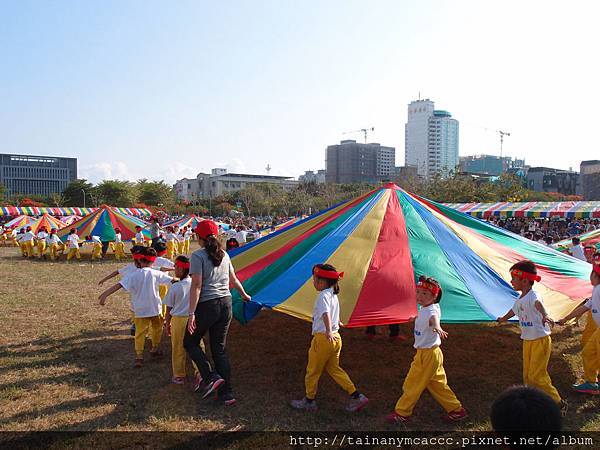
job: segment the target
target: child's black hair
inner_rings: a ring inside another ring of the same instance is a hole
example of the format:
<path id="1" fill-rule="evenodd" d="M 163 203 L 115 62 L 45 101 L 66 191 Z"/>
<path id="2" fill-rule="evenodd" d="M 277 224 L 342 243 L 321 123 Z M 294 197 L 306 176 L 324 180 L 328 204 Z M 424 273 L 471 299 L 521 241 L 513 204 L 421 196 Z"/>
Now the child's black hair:
<path id="1" fill-rule="evenodd" d="M 229 238 L 226 242 L 226 250 L 230 250 L 232 249 L 239 248 L 239 244 L 237 240 L 234 238 Z"/>
<path id="2" fill-rule="evenodd" d="M 516 263 L 512 266 L 511 265 L 510 271 L 517 270 L 537 275 L 537 269 L 535 263 L 529 260 L 523 260 Z M 535 281 L 528 280 L 524 280 L 527 281 L 533 285 Z"/>
<path id="3" fill-rule="evenodd" d="M 144 257 L 140 259 L 141 262 L 150 263 L 151 261 L 145 257 L 155 257 L 157 256 L 156 252 L 153 248 L 147 247 L 143 247 L 139 252 L 139 254 L 143 255 Z"/>
<path id="4" fill-rule="evenodd" d="M 140 245 L 134 245 L 131 249 L 130 251 L 132 255 L 140 253 L 145 247 Z"/>
<path id="5" fill-rule="evenodd" d="M 167 249 L 166 245 L 164 242 L 160 241 L 156 241 L 153 245 L 152 243 L 152 248 L 154 248 L 157 253 L 162 253 L 166 251 Z"/>
<path id="6" fill-rule="evenodd" d="M 321 278 L 317 277 L 323 280 L 328 284 L 328 288 L 332 287 L 333 289 L 334 294 L 339 294 L 340 290 L 340 288 L 337 280 L 326 278 Z M 327 271 L 333 271 L 337 272 L 337 271 L 332 265 L 328 264 L 316 264 L 313 268 L 313 275 L 314 273 L 316 268 L 321 269 Z"/>
<path id="7" fill-rule="evenodd" d="M 439 288 L 439 291 L 434 302 L 435 303 L 439 303 L 442 297 L 442 290 L 441 286 L 437 280 L 431 277 L 426 277 L 423 275 L 421 275 L 418 281 L 421 282 L 433 284 Z"/>
<path id="8" fill-rule="evenodd" d="M 525 386 L 512 386 L 499 395 L 492 404 L 491 413 L 491 421 L 494 431 L 509 442 L 508 448 L 522 448 L 520 441 L 522 437 L 534 437 L 544 435 L 543 442 L 546 442 L 546 437 L 550 436 L 556 438 L 562 429 L 562 420 L 560 408 L 550 396 L 536 388 Z M 551 446 L 543 448 L 554 448 L 557 446 Z"/>
<path id="9" fill-rule="evenodd" d="M 580 243 L 580 238 L 578 237 L 573 237 L 572 240 L 573 245 L 579 245 Z"/>
<path id="10" fill-rule="evenodd" d="M 184 255 L 180 255 L 176 257 L 176 261 L 179 261 L 183 263 L 189 263 L 190 261 L 188 257 Z M 189 268 L 185 268 L 187 269 L 182 269 L 184 270 L 184 274 L 182 278 L 180 279 L 184 279 L 188 277 L 189 275 Z"/>

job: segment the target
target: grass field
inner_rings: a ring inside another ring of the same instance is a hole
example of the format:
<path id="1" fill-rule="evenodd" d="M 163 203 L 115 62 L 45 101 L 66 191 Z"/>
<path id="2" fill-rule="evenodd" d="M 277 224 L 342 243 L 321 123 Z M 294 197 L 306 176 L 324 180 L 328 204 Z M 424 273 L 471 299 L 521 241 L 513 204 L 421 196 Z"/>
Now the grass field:
<path id="1" fill-rule="evenodd" d="M 288 408 L 289 399 L 303 396 L 303 380 L 310 333 L 310 324 L 273 312 L 264 312 L 247 326 L 232 323 L 228 344 L 237 405 L 225 408 L 209 400 L 202 401 L 190 391 L 190 385 L 183 387 L 170 384 L 170 341 L 165 337 L 161 344 L 166 355 L 161 361 L 147 361 L 142 370 L 132 369 L 133 341 L 129 334 L 128 295 L 120 293 L 111 297 L 105 307 L 99 306 L 97 297 L 103 288 L 97 286 L 98 280 L 121 265 L 111 260 L 96 264 L 86 261 L 72 264 L 22 260 L 15 248 L 0 248 L 0 300 L 4 312 L 0 327 L 0 430 L 117 430 L 140 431 L 188 430 L 199 431 L 250 430 L 394 430 L 383 422 L 383 417 L 393 409 L 413 355 L 412 342 L 391 343 L 381 334 L 375 341 L 366 341 L 363 329 L 343 330 L 342 364 L 357 385 L 372 401 L 360 414 L 350 415 L 343 410 L 347 397 L 326 375 L 322 378 L 318 397 L 319 411 L 314 414 L 299 413 Z M 441 421 L 442 409 L 425 392 L 405 430 L 489 430 L 489 408 L 495 397 L 507 387 L 521 381 L 521 345 L 516 326 L 480 325 L 446 325 L 450 337 L 443 346 L 449 383 L 470 413 L 470 418 L 459 425 L 448 425 Z M 570 385 L 582 375 L 579 341 L 580 328 L 555 328 L 553 354 L 549 368 L 554 383 L 571 405 L 565 427 L 570 430 L 600 430 L 597 399 L 570 392 Z M 404 325 L 402 332 L 412 332 Z"/>

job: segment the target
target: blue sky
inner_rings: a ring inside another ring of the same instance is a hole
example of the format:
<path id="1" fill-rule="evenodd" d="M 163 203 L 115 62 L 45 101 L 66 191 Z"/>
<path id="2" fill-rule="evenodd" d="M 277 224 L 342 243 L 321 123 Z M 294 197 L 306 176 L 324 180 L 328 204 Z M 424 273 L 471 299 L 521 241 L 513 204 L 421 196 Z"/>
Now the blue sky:
<path id="1" fill-rule="evenodd" d="M 599 103 L 596 22 L 600 7 L 590 2 L 545 2 L 405 1 L 241 1 L 219 2 L 191 1 L 160 2 L 154 1 L 21 1 L 3 1 L 0 19 L 0 152 L 73 156 L 79 159 L 80 176 L 96 181 L 103 178 L 173 180 L 217 167 L 262 174 L 269 163 L 273 173 L 296 176 L 309 169 L 324 168 L 324 147 L 345 138 L 361 139 L 361 135 L 343 135 L 345 131 L 375 126 L 371 140 L 396 147 L 397 165 L 403 164 L 406 105 L 420 94 L 435 101 L 437 108 L 449 110 L 461 123 L 460 154 L 498 153 L 499 140 L 492 130 L 503 129 L 513 133 L 505 142 L 505 154 L 526 158 L 529 164 L 575 169 L 582 159 L 598 158 L 596 107 Z"/>

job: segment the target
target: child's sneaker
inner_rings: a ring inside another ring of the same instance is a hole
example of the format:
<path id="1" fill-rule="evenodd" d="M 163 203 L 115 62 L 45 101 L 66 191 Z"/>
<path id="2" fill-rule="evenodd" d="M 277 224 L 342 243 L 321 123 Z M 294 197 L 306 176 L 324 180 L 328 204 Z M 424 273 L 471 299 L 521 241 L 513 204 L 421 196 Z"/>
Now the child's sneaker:
<path id="1" fill-rule="evenodd" d="M 364 408 L 367 404 L 369 400 L 366 396 L 361 393 L 362 394 L 359 394 L 357 398 L 351 398 L 346 408 L 346 411 L 351 412 L 357 412 Z"/>
<path id="2" fill-rule="evenodd" d="M 184 385 L 185 383 L 185 377 L 173 377 L 171 381 L 174 384 L 180 385 Z"/>
<path id="3" fill-rule="evenodd" d="M 291 407 L 298 410 L 315 411 L 317 410 L 317 405 L 315 399 L 311 402 L 309 402 L 305 397 L 299 400 L 292 400 L 290 403 Z"/>
<path id="4" fill-rule="evenodd" d="M 224 394 L 217 397 L 218 401 L 222 402 L 225 406 L 231 406 L 235 404 L 236 403 L 236 399 L 234 398 L 232 394 L 228 393 Z"/>
<path id="5" fill-rule="evenodd" d="M 598 384 L 596 383 L 584 382 L 585 383 L 571 385 L 573 386 L 572 387 L 576 392 L 594 395 L 599 395 L 600 393 L 600 389 Z"/>
<path id="6" fill-rule="evenodd" d="M 395 411 L 386 416 L 385 421 L 388 423 L 392 424 L 396 424 L 405 423 L 409 421 L 410 416 L 404 416 L 397 414 Z"/>
<path id="7" fill-rule="evenodd" d="M 462 406 L 460 409 L 453 411 L 449 412 L 444 418 L 446 421 L 451 422 L 456 422 L 461 421 L 467 418 L 468 417 L 468 413 Z"/>

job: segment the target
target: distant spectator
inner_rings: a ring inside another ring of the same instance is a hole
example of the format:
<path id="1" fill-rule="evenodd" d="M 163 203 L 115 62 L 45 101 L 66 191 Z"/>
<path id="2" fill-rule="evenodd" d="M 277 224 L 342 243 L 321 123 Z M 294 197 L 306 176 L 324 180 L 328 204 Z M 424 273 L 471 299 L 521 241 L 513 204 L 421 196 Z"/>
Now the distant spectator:
<path id="1" fill-rule="evenodd" d="M 586 259 L 583 247 L 580 242 L 580 240 L 578 237 L 574 237 L 573 236 L 572 241 L 573 246 L 570 250 L 570 254 L 574 257 L 580 260 L 585 261 L 586 261 Z"/>

